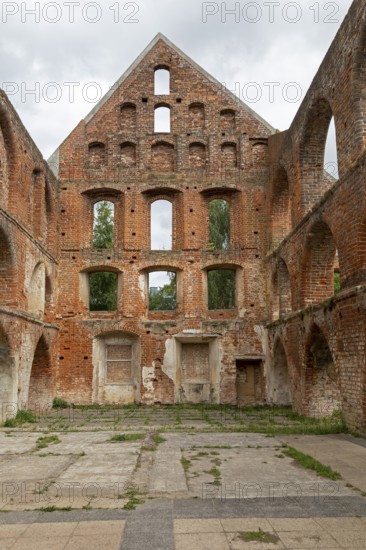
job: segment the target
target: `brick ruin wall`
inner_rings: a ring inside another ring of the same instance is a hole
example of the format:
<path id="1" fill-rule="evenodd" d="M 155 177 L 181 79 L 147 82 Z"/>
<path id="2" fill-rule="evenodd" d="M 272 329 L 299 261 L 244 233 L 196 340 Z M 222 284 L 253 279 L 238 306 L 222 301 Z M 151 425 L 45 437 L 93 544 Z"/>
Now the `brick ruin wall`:
<path id="1" fill-rule="evenodd" d="M 4 94 L 0 95 L 0 398 L 3 418 L 16 403 L 23 408 L 49 406 L 56 395 L 75 403 L 156 403 L 193 402 L 238 403 L 247 402 L 290 404 L 303 414 L 323 416 L 341 410 L 351 429 L 366 430 L 365 284 L 366 270 L 365 147 L 366 7 L 356 0 L 323 62 L 288 132 L 277 133 L 160 37 L 101 105 L 70 134 L 47 166 Z M 147 275 L 157 269 L 177 273 L 177 306 L 175 311 L 149 311 Z M 118 274 L 117 311 L 99 312 L 89 310 L 89 275 L 99 270 Z M 235 308 L 225 310 L 209 310 L 207 299 L 208 271 L 222 268 L 235 272 Z M 172 203 L 172 250 L 150 250 L 151 205 L 158 199 Z M 215 199 L 226 199 L 230 208 L 230 247 L 225 250 L 212 250 L 209 243 L 209 203 Z M 101 199 L 114 203 L 114 247 L 110 250 L 93 248 L 93 207 Z M 332 115 L 336 125 L 340 178 L 336 182 L 323 171 L 324 144 Z M 154 93 L 154 71 L 158 68 L 170 69 L 170 94 L 161 96 Z M 171 131 L 163 133 L 154 132 L 154 110 L 160 106 L 170 107 Z M 113 369 L 112 353 L 119 350 L 122 368 L 131 368 L 130 378 Z M 341 280 L 341 292 L 334 294 L 335 257 Z"/>

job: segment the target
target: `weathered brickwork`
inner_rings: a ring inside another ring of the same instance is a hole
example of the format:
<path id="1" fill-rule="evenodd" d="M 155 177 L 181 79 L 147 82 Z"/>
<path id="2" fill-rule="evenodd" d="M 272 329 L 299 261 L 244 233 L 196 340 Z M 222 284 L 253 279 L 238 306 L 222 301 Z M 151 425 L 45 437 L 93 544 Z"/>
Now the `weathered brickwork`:
<path id="1" fill-rule="evenodd" d="M 366 430 L 365 282 L 366 272 L 366 224 L 365 183 L 366 103 L 365 90 L 366 8 L 361 0 L 356 0 L 322 64 L 288 132 L 278 133 L 162 36 L 158 35 L 104 98 L 59 147 L 47 166 L 3 93 L 0 97 L 0 399 L 5 417 L 12 403 L 31 408 L 46 407 L 56 395 L 75 403 L 164 403 L 185 402 L 293 404 L 295 410 L 311 415 L 329 415 L 341 409 L 350 428 Z M 177 283 L 176 309 L 160 311 L 149 310 L 149 273 L 157 271 L 174 272 Z M 99 271 L 117 274 L 117 303 L 115 311 L 90 311 L 90 275 Z M 157 200 L 167 201 L 172 207 L 172 250 L 151 250 L 151 208 Z M 210 270 L 232 270 L 234 283 L 234 305 L 228 309 L 209 309 L 208 284 Z M 93 246 L 94 207 L 101 200 L 114 204 L 114 247 L 101 250 Z M 210 205 L 217 199 L 227 201 L 230 214 L 230 242 L 220 250 L 212 246 L 209 227 Z M 340 179 L 336 181 L 324 171 L 324 148 L 331 116 L 335 118 Z M 154 86 L 155 70 L 169 70 L 169 93 L 156 96 Z M 170 126 L 163 131 L 154 122 L 161 106 L 170 113 Z M 335 295 L 334 272 L 340 273 L 341 291 Z"/>

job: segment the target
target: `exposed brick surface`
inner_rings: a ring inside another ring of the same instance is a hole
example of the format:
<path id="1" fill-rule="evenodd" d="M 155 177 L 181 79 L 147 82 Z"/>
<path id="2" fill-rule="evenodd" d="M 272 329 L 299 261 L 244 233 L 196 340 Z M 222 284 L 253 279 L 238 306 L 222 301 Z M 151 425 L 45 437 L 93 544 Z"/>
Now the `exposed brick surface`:
<path id="1" fill-rule="evenodd" d="M 6 416 L 7 402 L 35 408 L 49 404 L 56 395 L 75 403 L 106 402 L 172 403 L 178 401 L 241 403 L 245 400 L 293 405 L 296 410 L 311 415 L 328 415 L 341 409 L 351 429 L 366 430 L 366 339 L 365 290 L 366 266 L 365 142 L 366 106 L 365 88 L 366 8 L 361 0 L 355 0 L 288 131 L 277 133 L 165 39 L 159 35 L 107 97 L 74 129 L 50 161 L 55 177 L 43 160 L 3 92 L 0 96 L 0 365 L 2 416 Z M 89 273 L 96 271 L 112 271 L 118 274 L 117 311 L 105 312 L 89 311 Z M 175 311 L 149 311 L 147 278 L 150 271 L 174 271 L 177 278 L 177 303 Z M 228 310 L 208 310 L 207 272 L 211 269 L 235 270 L 235 308 Z M 151 205 L 158 199 L 172 203 L 172 250 L 150 250 Z M 213 251 L 209 233 L 209 204 L 214 199 L 226 199 L 230 209 L 230 248 Z M 93 206 L 102 199 L 114 203 L 114 247 L 102 250 L 93 248 Z M 324 145 L 332 115 L 336 124 L 340 180 L 336 181 L 324 172 Z M 154 71 L 162 67 L 170 71 L 170 94 L 154 95 Z M 170 108 L 171 132 L 156 132 L 154 128 L 155 109 L 162 106 Z M 334 269 L 340 272 L 341 292 L 334 295 Z"/>

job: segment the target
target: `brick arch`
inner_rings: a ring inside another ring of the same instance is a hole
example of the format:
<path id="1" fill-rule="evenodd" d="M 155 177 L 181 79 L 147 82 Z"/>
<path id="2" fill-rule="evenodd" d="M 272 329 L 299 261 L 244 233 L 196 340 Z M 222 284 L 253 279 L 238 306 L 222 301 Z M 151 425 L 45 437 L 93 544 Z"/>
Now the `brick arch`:
<path id="1" fill-rule="evenodd" d="M 291 214 L 291 208 L 290 187 L 287 173 L 284 167 L 279 166 L 275 174 L 272 187 L 271 217 L 272 233 L 272 246 L 277 247 L 282 241 L 291 231 L 292 227 Z"/>
<path id="2" fill-rule="evenodd" d="M 364 21 L 359 43 L 354 56 L 354 69 L 352 72 L 352 91 L 353 97 L 352 108 L 354 124 L 353 138 L 356 143 L 356 148 L 361 152 L 365 150 L 366 146 L 365 131 L 366 133 L 366 22 Z"/>
<path id="3" fill-rule="evenodd" d="M 8 230 L 4 228 L 0 224 L 0 303 L 7 306 L 12 305 L 15 301 L 15 296 L 18 271 L 16 254 L 14 245 Z"/>
<path id="4" fill-rule="evenodd" d="M 292 309 L 292 283 L 289 270 L 287 264 L 281 256 L 278 260 L 277 268 L 278 276 L 279 300 L 280 315 L 285 315 L 291 313 Z"/>
<path id="5" fill-rule="evenodd" d="M 331 229 L 322 219 L 318 219 L 310 228 L 306 237 L 301 266 L 301 274 L 300 303 L 301 307 L 306 307 L 310 305 L 319 303 L 334 296 L 334 269 L 336 253 L 337 249 Z"/>
<path id="6" fill-rule="evenodd" d="M 15 361 L 12 355 L 11 346 L 8 335 L 2 326 L 0 324 L 0 421 L 6 421 L 6 405 L 9 404 L 12 410 L 17 397 L 16 392 L 16 376 Z"/>
<path id="7" fill-rule="evenodd" d="M 329 127 L 333 116 L 333 112 L 330 102 L 325 98 L 317 98 L 307 110 L 301 133 L 299 145 L 299 160 L 301 196 L 301 206 L 302 214 L 306 214 L 321 198 L 328 189 L 333 185 L 334 181 L 326 176 L 324 172 L 324 158 L 325 148 Z M 335 117 L 335 122 L 337 127 L 337 121 Z"/>
<path id="8" fill-rule="evenodd" d="M 288 406 L 292 404 L 291 383 L 286 348 L 281 338 L 277 336 L 274 342 L 273 349 L 273 357 L 271 365 L 268 372 L 268 394 L 270 402 L 275 405 Z"/>
<path id="9" fill-rule="evenodd" d="M 270 284 L 271 308 L 271 320 L 276 321 L 280 318 L 280 304 L 279 283 L 279 279 L 277 265 L 274 268 L 271 273 Z"/>
<path id="10" fill-rule="evenodd" d="M 2 200 L 3 206 L 6 206 L 9 190 L 10 183 L 14 181 L 16 176 L 15 171 L 17 166 L 19 165 L 18 160 L 19 155 L 17 143 L 14 134 L 14 130 L 7 111 L 7 107 L 1 102 L 1 95 L 0 97 L 0 164 L 0 204 Z"/>
<path id="11" fill-rule="evenodd" d="M 316 417 L 329 416 L 335 411 L 341 409 L 341 396 L 339 376 L 338 370 L 328 341 L 320 327 L 314 323 L 310 328 L 306 336 L 305 357 L 304 386 L 304 401 L 303 408 L 307 415 Z"/>
<path id="12" fill-rule="evenodd" d="M 28 408 L 32 410 L 38 410 L 51 406 L 54 395 L 55 379 L 55 373 L 52 365 L 50 349 L 50 345 L 44 333 L 39 339 L 35 350 L 30 375 L 28 397 Z"/>

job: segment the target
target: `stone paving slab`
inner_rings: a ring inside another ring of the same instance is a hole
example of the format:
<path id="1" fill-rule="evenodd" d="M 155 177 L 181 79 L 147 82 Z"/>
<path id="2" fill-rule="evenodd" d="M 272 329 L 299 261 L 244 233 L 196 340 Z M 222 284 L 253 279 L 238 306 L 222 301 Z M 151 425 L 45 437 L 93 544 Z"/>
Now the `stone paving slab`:
<path id="1" fill-rule="evenodd" d="M 287 444 L 294 447 L 300 451 L 313 457 L 319 461 L 330 466 L 334 470 L 340 472 L 343 478 L 349 483 L 353 485 L 362 491 L 366 492 L 366 447 L 337 435 L 311 436 L 282 436 L 280 440 Z"/>

